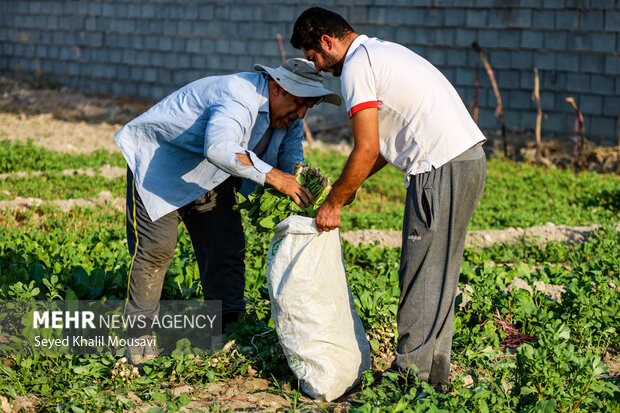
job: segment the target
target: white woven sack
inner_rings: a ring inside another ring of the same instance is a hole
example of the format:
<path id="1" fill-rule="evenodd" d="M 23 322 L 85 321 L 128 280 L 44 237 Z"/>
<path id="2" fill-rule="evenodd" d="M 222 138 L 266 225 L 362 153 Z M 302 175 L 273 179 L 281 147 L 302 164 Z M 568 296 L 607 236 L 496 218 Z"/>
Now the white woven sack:
<path id="1" fill-rule="evenodd" d="M 273 317 L 279 339 L 290 368 L 301 382 L 302 390 L 314 399 L 331 401 L 339 397 L 354 386 L 362 373 L 370 367 L 370 348 L 360 319 L 355 309 L 353 298 L 347 283 L 339 231 L 318 232 L 313 218 L 291 216 L 278 224 L 268 252 L 267 267 L 267 277 Z"/>

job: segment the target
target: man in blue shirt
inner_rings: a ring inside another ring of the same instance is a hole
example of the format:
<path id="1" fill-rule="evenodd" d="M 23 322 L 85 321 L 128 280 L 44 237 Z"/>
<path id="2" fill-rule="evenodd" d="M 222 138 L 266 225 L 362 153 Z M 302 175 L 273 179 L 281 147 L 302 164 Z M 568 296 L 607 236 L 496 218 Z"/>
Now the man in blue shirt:
<path id="1" fill-rule="evenodd" d="M 151 319 L 159 312 L 159 304 L 165 273 L 174 255 L 178 226 L 182 220 L 188 229 L 197 259 L 205 300 L 222 300 L 222 328 L 244 312 L 244 253 L 245 243 L 240 213 L 231 209 L 237 202 L 237 192 L 250 193 L 254 186 L 268 184 L 292 198 L 300 206 L 314 201 L 309 190 L 298 184 L 291 173 L 296 162 L 303 161 L 303 119 L 307 110 L 322 101 L 340 106 L 340 97 L 322 86 L 322 77 L 306 59 L 294 58 L 277 68 L 255 65 L 255 73 L 241 73 L 200 79 L 172 93 L 143 114 L 126 125 L 115 134 L 115 139 L 127 162 L 127 237 L 131 261 L 129 273 L 126 314 L 133 316 L 144 316 Z M 132 364 L 139 364 L 156 356 L 156 349 L 144 347 L 129 347 L 128 355 Z M 152 334 L 149 329 L 134 329 L 130 332 L 137 337 Z"/>

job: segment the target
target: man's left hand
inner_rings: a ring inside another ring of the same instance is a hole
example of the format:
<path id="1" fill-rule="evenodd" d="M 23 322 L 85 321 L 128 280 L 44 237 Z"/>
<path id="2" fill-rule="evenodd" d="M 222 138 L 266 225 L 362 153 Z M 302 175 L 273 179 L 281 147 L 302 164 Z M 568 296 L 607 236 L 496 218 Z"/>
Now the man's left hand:
<path id="1" fill-rule="evenodd" d="M 337 207 L 325 202 L 317 211 L 315 219 L 317 228 L 319 232 L 324 232 L 332 230 L 340 227 L 341 221 L 341 207 Z"/>

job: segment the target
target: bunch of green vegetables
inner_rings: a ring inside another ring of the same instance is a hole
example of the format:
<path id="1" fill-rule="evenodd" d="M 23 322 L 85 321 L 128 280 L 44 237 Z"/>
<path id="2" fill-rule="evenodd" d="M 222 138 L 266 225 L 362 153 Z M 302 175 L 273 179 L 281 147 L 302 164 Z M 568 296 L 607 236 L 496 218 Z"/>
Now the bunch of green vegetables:
<path id="1" fill-rule="evenodd" d="M 297 182 L 310 190 L 315 202 L 301 207 L 296 204 L 290 196 L 281 193 L 271 186 L 257 186 L 254 192 L 236 206 L 236 210 L 246 209 L 252 224 L 260 232 L 266 232 L 272 230 L 280 222 L 292 215 L 299 215 L 309 217 L 314 217 L 319 207 L 323 203 L 331 189 L 330 180 L 322 175 L 318 168 L 312 168 L 304 163 L 296 163 L 294 174 Z"/>

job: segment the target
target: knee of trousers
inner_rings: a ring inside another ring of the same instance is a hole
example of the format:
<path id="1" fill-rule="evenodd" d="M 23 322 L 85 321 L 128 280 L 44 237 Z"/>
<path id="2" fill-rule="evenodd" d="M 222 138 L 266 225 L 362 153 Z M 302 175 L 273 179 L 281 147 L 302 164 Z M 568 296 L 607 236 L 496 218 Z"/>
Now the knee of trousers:
<path id="1" fill-rule="evenodd" d="M 137 264 L 154 268 L 166 266 L 167 267 L 174 257 L 174 253 L 176 245 L 176 237 L 173 242 L 160 241 L 158 242 L 150 242 L 142 241 L 138 243 L 137 250 L 134 245 L 134 250 L 129 253 L 135 254 L 134 265 Z"/>

